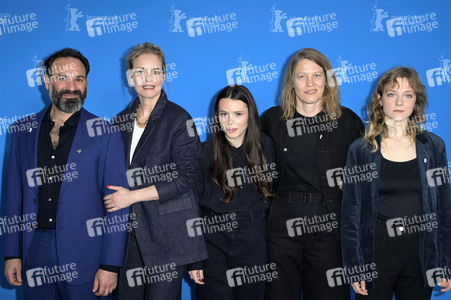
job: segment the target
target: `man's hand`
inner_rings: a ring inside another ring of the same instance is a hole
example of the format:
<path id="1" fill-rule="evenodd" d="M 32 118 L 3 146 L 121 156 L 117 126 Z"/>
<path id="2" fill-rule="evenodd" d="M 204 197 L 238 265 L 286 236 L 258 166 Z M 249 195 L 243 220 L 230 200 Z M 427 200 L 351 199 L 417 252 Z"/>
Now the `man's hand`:
<path id="1" fill-rule="evenodd" d="M 95 276 L 94 281 L 93 288 L 92 292 L 97 296 L 107 296 L 113 292 L 117 285 L 117 275 L 115 272 L 111 272 L 100 269 L 99 269 Z"/>
<path id="2" fill-rule="evenodd" d="M 16 286 L 21 286 L 23 282 L 22 279 L 22 263 L 21 259 L 17 258 L 13 259 L 9 259 L 5 261 L 5 270 L 4 272 L 7 280 L 9 284 Z"/>

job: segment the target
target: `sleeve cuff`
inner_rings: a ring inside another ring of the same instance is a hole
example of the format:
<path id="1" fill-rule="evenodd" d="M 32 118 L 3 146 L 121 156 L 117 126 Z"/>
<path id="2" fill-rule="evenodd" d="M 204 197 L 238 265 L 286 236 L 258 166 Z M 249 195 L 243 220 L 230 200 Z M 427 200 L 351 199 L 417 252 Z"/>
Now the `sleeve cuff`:
<path id="1" fill-rule="evenodd" d="M 101 264 L 103 265 L 100 265 L 99 269 L 100 269 L 111 272 L 118 273 L 119 273 L 120 267 L 118 266 L 107 265 Z"/>
<path id="2" fill-rule="evenodd" d="M 188 271 L 199 270 L 203 270 L 203 261 L 197 261 L 199 262 L 195 262 L 187 265 L 187 269 Z"/>
<path id="3" fill-rule="evenodd" d="M 19 257 L 4 257 L 5 262 L 6 261 L 12 259 L 22 259 Z"/>

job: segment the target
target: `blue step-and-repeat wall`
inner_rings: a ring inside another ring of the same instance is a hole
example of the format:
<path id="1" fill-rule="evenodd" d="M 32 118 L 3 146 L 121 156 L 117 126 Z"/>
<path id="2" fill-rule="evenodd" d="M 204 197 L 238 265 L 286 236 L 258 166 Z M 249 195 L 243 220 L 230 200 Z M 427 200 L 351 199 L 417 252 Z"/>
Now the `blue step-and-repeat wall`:
<path id="1" fill-rule="evenodd" d="M 391 1 L 387 0 L 311 1 L 268 0 L 188 1 L 89 1 L 85 0 L 9 1 L 1 0 L 0 5 L 0 66 L 1 108 L 0 119 L 1 212 L 1 216 L 5 215 L 5 190 L 8 175 L 6 169 L 9 157 L 10 132 L 7 127 L 17 119 L 39 111 L 50 102 L 42 77 L 43 59 L 53 52 L 64 47 L 78 48 L 90 61 L 89 91 L 85 106 L 90 111 L 104 118 L 111 118 L 129 104 L 133 96 L 128 88 L 125 72 L 125 55 L 134 44 L 148 41 L 160 46 L 166 53 L 168 66 L 165 89 L 170 99 L 185 108 L 198 122 L 201 139 L 206 140 L 208 129 L 199 120 L 211 117 L 212 103 L 217 92 L 228 84 L 243 83 L 252 91 L 261 112 L 279 103 L 283 75 L 291 55 L 301 48 L 309 47 L 318 49 L 328 57 L 341 81 L 342 103 L 366 120 L 366 107 L 380 75 L 394 66 L 410 66 L 417 70 L 428 90 L 429 100 L 426 128 L 442 137 L 450 150 L 451 142 L 451 100 L 451 2 L 441 0 Z M 13 289 L 1 275 L 0 299 L 21 299 L 21 289 Z M 191 282 L 183 280 L 183 299 L 194 298 L 194 289 Z M 443 295 L 435 288 L 432 299 L 451 299 L 451 292 Z"/>

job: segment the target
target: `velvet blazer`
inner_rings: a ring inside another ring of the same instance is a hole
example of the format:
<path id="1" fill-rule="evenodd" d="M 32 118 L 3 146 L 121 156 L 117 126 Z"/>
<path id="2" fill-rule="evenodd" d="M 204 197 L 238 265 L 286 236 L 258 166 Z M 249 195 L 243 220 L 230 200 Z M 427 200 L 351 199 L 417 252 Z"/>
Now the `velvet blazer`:
<path id="1" fill-rule="evenodd" d="M 438 227 L 430 231 L 419 231 L 420 243 L 419 247 L 421 268 L 426 282 L 426 273 L 429 269 L 451 267 L 451 200 L 448 164 L 444 140 L 432 133 L 425 131 L 416 136 L 416 152 L 420 175 L 422 193 L 420 211 L 420 215 L 427 215 L 435 213 Z M 362 266 L 374 262 L 374 252 L 375 230 L 377 219 L 379 192 L 379 176 L 370 181 L 354 181 L 350 183 L 350 175 L 345 177 L 343 188 L 342 213 L 342 251 L 344 267 Z M 350 146 L 346 164 L 348 168 L 374 163 L 375 171 L 379 174 L 381 164 L 380 137 L 378 137 L 379 149 L 375 152 L 371 152 L 371 147 L 361 139 L 357 140 Z M 442 178 L 435 182 L 428 170 L 436 169 Z"/>
<path id="2" fill-rule="evenodd" d="M 158 192 L 159 200 L 138 202 L 130 206 L 137 225 L 135 231 L 139 250 L 146 266 L 162 265 L 174 263 L 178 266 L 202 260 L 207 257 L 205 242 L 202 235 L 193 236 L 189 230 L 187 223 L 200 216 L 195 190 L 195 183 L 197 179 L 199 168 L 200 141 L 190 115 L 181 107 L 167 99 L 166 93 L 162 90 L 161 94 L 153 110 L 143 133 L 137 145 L 130 164 L 130 151 L 136 112 L 139 103 L 139 99 L 134 100 L 130 106 L 116 116 L 116 123 L 121 129 L 125 147 L 125 160 L 127 164 L 129 184 L 132 190 L 154 185 Z"/>

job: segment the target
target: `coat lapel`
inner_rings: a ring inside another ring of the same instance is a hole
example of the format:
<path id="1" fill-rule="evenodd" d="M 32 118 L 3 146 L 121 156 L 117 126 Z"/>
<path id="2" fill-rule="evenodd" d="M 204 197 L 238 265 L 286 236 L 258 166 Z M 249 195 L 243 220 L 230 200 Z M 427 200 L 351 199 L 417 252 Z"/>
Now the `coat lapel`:
<path id="1" fill-rule="evenodd" d="M 376 171 L 378 175 L 378 180 L 373 180 L 370 184 L 371 189 L 372 187 L 371 194 L 373 214 L 373 225 L 375 229 L 377 222 L 377 217 L 379 198 L 379 190 L 381 174 L 381 162 L 382 158 L 381 149 L 381 143 L 382 139 L 380 135 L 375 138 L 379 146 L 377 152 L 371 152 L 371 145 L 364 145 L 369 148 L 365 152 L 370 157 L 366 161 L 366 163 L 375 163 L 376 167 Z"/>
<path id="2" fill-rule="evenodd" d="M 132 161 L 132 165 L 135 158 L 139 156 L 142 151 L 144 146 L 150 138 L 155 128 L 155 123 L 160 116 L 166 105 L 168 101 L 167 97 L 163 89 L 159 98 L 151 114 L 147 125 L 138 143 L 133 156 Z M 140 99 L 136 99 L 132 107 L 136 110 Z M 130 142 L 128 148 L 128 158 L 130 149 L 132 132 L 130 136 Z"/>
<path id="3" fill-rule="evenodd" d="M 126 128 L 122 130 L 122 135 L 124 143 L 124 148 L 125 157 L 127 168 L 127 170 L 130 169 L 130 151 L 132 138 L 134 129 L 134 125 L 135 119 L 133 118 L 124 118 L 124 122 L 117 125 Z M 120 114 L 123 116 L 129 116 L 136 111 L 137 103 L 135 100 L 130 107 L 126 110 L 124 114 Z M 131 128 L 131 130 L 127 130 L 127 128 Z"/>
<path id="4" fill-rule="evenodd" d="M 66 165 L 68 164 L 75 163 L 76 169 L 80 161 L 88 154 L 88 150 L 89 144 L 92 140 L 93 142 L 94 137 L 89 137 L 87 130 L 87 124 L 88 118 L 87 111 L 82 107 L 80 117 L 75 134 L 67 160 Z M 61 186 L 60 193 L 60 197 L 65 190 L 68 183 L 66 180 L 63 180 Z M 65 171 L 65 179 L 68 172 L 73 172 L 69 167 Z"/>
<path id="5" fill-rule="evenodd" d="M 24 139 L 25 145 L 21 145 L 22 153 L 27 158 L 30 169 L 34 169 L 38 167 L 37 157 L 38 149 L 38 144 L 39 134 L 43 118 L 50 106 L 46 106 L 44 109 L 39 112 L 36 116 L 36 120 L 38 125 L 37 128 L 30 127 L 30 128 L 27 132 L 28 135 L 26 139 Z M 38 185 L 34 185 L 33 189 L 34 189 L 37 195 L 38 192 Z M 30 148 L 33 151 L 29 151 Z M 24 170 L 25 173 L 28 170 Z"/>
<path id="6" fill-rule="evenodd" d="M 428 148 L 426 140 L 424 134 L 419 134 L 416 138 L 416 147 L 417 161 L 419 168 L 420 178 L 422 187 L 428 186 L 426 174 L 427 170 L 431 168 L 431 164 L 432 162 L 428 160 L 429 154 L 427 153 L 431 153 Z M 429 189 L 422 188 L 422 196 L 421 209 L 423 214 L 426 211 L 432 211 L 435 209 L 430 205 L 435 205 L 428 200 L 432 198 L 428 194 Z"/>

